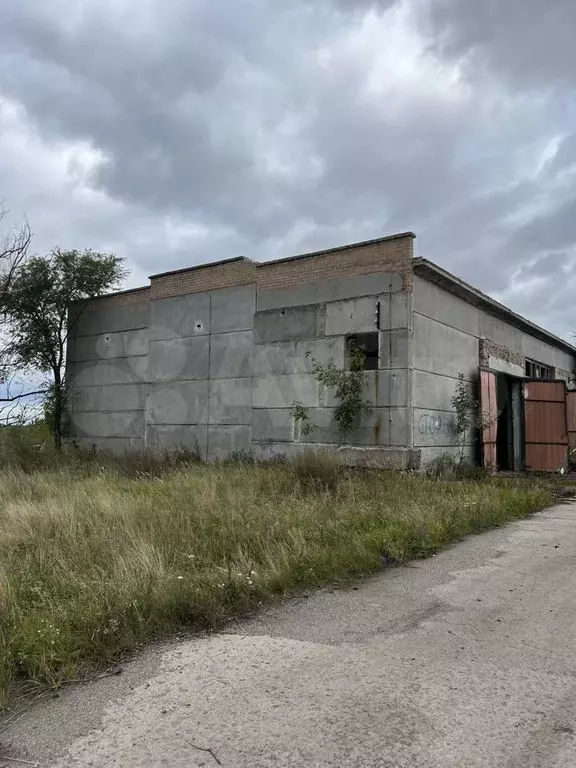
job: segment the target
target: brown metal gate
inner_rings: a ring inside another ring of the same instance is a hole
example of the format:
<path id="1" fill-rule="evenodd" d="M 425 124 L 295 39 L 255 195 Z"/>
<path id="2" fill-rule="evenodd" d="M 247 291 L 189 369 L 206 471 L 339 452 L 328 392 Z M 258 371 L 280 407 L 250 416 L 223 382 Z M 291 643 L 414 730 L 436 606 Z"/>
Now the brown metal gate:
<path id="1" fill-rule="evenodd" d="M 569 445 L 570 457 L 569 462 L 571 466 L 575 463 L 576 453 L 576 391 L 569 391 L 567 394 L 567 420 L 569 439 Z"/>
<path id="2" fill-rule="evenodd" d="M 492 371 L 480 370 L 480 387 L 481 399 L 480 397 L 482 428 L 482 465 L 486 468 L 492 470 L 496 470 L 497 454 L 496 446 L 497 430 L 497 405 L 496 376 Z"/>
<path id="3" fill-rule="evenodd" d="M 568 435 L 566 386 L 564 381 L 552 381 L 530 380 L 524 383 L 525 427 L 525 462 L 527 471 L 557 471 L 562 468 L 568 468 Z"/>

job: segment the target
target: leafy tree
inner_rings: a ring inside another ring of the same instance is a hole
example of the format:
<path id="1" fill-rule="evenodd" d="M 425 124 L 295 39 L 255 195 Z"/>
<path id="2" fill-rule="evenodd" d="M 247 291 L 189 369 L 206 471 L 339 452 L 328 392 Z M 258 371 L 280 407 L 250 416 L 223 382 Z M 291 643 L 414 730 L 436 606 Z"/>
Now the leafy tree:
<path id="1" fill-rule="evenodd" d="M 460 460 L 463 461 L 465 448 L 471 439 L 475 430 L 484 426 L 480 412 L 480 404 L 474 393 L 472 386 L 467 382 L 463 373 L 459 373 L 455 391 L 450 401 L 456 413 L 456 421 L 454 427 L 458 444 L 460 448 Z"/>
<path id="2" fill-rule="evenodd" d="M 50 374 L 47 383 L 41 389 L 25 392 L 16 397 L 29 397 L 33 395 L 48 395 L 46 413 L 51 423 L 56 449 L 61 450 L 65 415 L 65 403 L 68 384 L 65 373 L 67 340 L 90 299 L 115 288 L 126 275 L 122 260 L 114 255 L 89 251 L 66 250 L 55 249 L 46 257 L 32 257 L 18 264 L 11 274 L 9 287 L 0 294 L 0 310 L 6 322 L 7 340 L 4 353 L 16 368 Z M 69 316 L 70 305 L 75 306 Z"/>
<path id="3" fill-rule="evenodd" d="M 332 358 L 323 364 L 311 356 L 311 352 L 306 352 L 306 357 L 312 359 L 312 370 L 318 383 L 333 390 L 335 398 L 338 402 L 334 410 L 334 418 L 336 422 L 341 442 L 345 440 L 348 435 L 358 424 L 362 416 L 370 413 L 372 409 L 372 403 L 362 397 L 366 379 L 366 359 L 364 347 L 352 341 L 348 348 L 349 368 L 343 370 L 338 368 Z M 300 425 L 300 435 L 309 435 L 316 426 L 310 418 L 307 410 L 300 401 L 293 401 L 292 412 L 295 423 Z"/>
<path id="4" fill-rule="evenodd" d="M 32 237 L 30 226 L 25 218 L 18 221 L 11 218 L 10 212 L 1 200 L 0 202 L 0 286 L 0 296 L 4 294 L 9 290 L 14 273 L 27 257 Z M 4 345 L 6 335 L 2 332 L 0 348 L 0 426 L 19 425 L 25 422 L 29 416 L 30 403 L 20 398 L 25 384 L 19 380 L 13 366 L 10 366 Z M 0 322 L 0 331 L 5 331 Z"/>

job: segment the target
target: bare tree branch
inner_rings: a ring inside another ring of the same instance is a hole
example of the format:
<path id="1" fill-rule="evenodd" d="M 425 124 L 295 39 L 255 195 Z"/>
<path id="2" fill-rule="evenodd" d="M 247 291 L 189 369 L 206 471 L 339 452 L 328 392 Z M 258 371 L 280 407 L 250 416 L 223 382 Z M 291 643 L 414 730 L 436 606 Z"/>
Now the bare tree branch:
<path id="1" fill-rule="evenodd" d="M 43 395 L 49 393 L 50 389 L 43 389 L 29 392 L 27 391 L 17 395 L 10 397 L 0 397 L 0 403 L 5 403 L 14 402 L 26 398 L 39 395 Z"/>
<path id="2" fill-rule="evenodd" d="M 0 293 L 9 290 L 11 282 L 15 272 L 18 268 L 26 259 L 32 238 L 32 234 L 28 220 L 24 217 L 19 224 L 12 226 L 0 241 Z M 9 212 L 2 201 L 0 201 L 0 223 L 6 218 Z"/>

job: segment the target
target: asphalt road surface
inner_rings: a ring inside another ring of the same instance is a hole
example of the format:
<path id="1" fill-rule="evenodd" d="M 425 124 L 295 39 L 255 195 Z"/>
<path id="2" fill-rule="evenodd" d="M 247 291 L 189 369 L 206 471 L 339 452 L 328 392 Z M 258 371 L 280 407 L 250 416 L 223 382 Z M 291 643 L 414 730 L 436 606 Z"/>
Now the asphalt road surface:
<path id="1" fill-rule="evenodd" d="M 57 699 L 45 698 L 0 735 L 6 755 L 59 768 L 196 768 L 262 768 L 267 767 L 338 768 L 576 768 L 576 503 L 567 503 L 498 531 L 471 538 L 432 559 L 380 574 L 352 589 L 325 591 L 282 605 L 250 622 L 230 627 L 225 633 L 181 641 L 148 650 L 116 677 L 69 689 Z M 0 766 L 19 766 L 0 758 Z"/>

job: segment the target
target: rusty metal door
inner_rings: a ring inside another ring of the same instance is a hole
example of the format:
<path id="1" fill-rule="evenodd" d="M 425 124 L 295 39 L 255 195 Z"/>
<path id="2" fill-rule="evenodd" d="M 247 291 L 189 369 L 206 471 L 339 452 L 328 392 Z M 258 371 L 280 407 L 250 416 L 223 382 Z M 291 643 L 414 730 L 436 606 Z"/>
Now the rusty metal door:
<path id="1" fill-rule="evenodd" d="M 569 440 L 570 462 L 571 466 L 574 462 L 573 456 L 576 456 L 576 391 L 569 391 L 567 394 L 567 420 Z"/>
<path id="2" fill-rule="evenodd" d="M 564 381 L 552 381 L 530 380 L 524 383 L 526 463 L 526 469 L 530 471 L 557 471 L 562 468 L 568 468 L 568 432 L 566 386 Z"/>
<path id="3" fill-rule="evenodd" d="M 492 470 L 496 470 L 496 458 L 497 416 L 498 418 L 497 405 L 496 376 L 492 371 L 480 370 L 480 399 L 482 426 L 481 428 L 482 436 L 482 465 L 486 468 Z"/>

